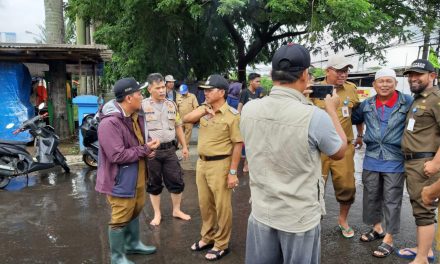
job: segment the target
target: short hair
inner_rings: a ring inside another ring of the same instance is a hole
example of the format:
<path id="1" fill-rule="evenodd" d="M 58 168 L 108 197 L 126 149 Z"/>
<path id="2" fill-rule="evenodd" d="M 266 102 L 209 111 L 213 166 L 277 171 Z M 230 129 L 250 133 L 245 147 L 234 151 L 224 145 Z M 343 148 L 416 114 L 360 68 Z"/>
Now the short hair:
<path id="1" fill-rule="evenodd" d="M 150 74 L 149 74 L 147 78 L 147 83 L 148 81 L 149 86 L 156 82 L 156 83 L 164 81 L 164 77 L 159 73 L 152 73 Z"/>
<path id="2" fill-rule="evenodd" d="M 122 97 L 117 97 L 115 98 L 116 102 L 121 103 L 124 101 L 127 95 L 126 95 Z"/>
<path id="3" fill-rule="evenodd" d="M 222 89 L 224 92 L 224 99 L 227 100 L 228 96 L 228 90 Z"/>
<path id="4" fill-rule="evenodd" d="M 260 74 L 256 73 L 250 73 L 248 76 L 249 81 L 251 81 L 257 78 L 260 78 L 261 76 Z"/>
<path id="5" fill-rule="evenodd" d="M 272 81 L 277 81 L 281 83 L 282 84 L 293 83 L 299 80 L 301 76 L 306 69 L 303 69 L 303 70 L 291 72 L 285 71 L 272 71 L 271 75 Z"/>

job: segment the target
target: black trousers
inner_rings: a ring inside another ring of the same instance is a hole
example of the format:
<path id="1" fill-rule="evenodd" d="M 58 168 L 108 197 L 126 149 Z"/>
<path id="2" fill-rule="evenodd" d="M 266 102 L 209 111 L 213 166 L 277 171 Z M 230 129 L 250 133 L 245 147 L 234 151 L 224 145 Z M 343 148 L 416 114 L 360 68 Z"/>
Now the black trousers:
<path id="1" fill-rule="evenodd" d="M 154 195 L 158 195 L 162 192 L 164 185 L 168 190 L 171 193 L 179 194 L 183 192 L 184 188 L 183 176 L 183 172 L 176 154 L 176 149 L 173 145 L 173 147 L 166 149 L 160 150 L 156 150 L 156 154 L 154 158 L 148 161 L 148 172 L 147 193 Z"/>

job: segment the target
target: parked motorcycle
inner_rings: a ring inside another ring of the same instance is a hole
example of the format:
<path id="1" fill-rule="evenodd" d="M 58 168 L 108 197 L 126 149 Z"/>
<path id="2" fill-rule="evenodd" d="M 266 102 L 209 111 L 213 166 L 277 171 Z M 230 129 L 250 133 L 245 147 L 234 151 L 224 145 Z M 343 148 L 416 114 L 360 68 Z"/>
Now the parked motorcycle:
<path id="1" fill-rule="evenodd" d="M 83 137 L 83 144 L 84 148 L 83 153 L 83 160 L 85 164 L 93 168 L 97 168 L 99 146 L 97 130 L 98 129 L 99 119 L 97 114 L 87 114 L 83 119 L 81 125 L 81 133 Z"/>
<path id="2" fill-rule="evenodd" d="M 67 164 L 65 158 L 58 148 L 59 138 L 55 133 L 54 128 L 46 124 L 44 120 L 48 115 L 47 113 L 40 115 L 40 112 L 38 115 L 24 122 L 19 128 L 12 132 L 14 135 L 24 131 L 29 130 L 29 132 L 35 139 L 36 156 L 34 157 L 27 151 L 23 142 L 7 141 L 0 140 L 0 188 L 3 188 L 7 186 L 11 178 L 21 175 L 26 175 L 32 172 L 51 168 L 60 165 L 67 174 L 71 171 Z M 7 129 L 11 129 L 16 125 L 12 123 L 6 126 Z M 41 111 L 44 107 L 44 102 L 37 107 Z"/>

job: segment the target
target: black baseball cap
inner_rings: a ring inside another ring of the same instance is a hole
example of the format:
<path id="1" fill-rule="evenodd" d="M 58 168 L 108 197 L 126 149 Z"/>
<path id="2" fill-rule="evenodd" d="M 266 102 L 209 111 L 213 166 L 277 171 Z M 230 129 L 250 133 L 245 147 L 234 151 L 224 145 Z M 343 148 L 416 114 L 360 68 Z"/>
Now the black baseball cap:
<path id="1" fill-rule="evenodd" d="M 218 74 L 212 74 L 214 75 L 210 75 L 204 85 L 199 85 L 200 88 L 207 89 L 212 89 L 214 88 L 223 89 L 227 91 L 229 88 L 229 84 L 227 80 L 222 76 Z"/>
<path id="2" fill-rule="evenodd" d="M 428 60 L 424 59 L 418 59 L 413 62 L 412 61 L 411 67 L 404 72 L 403 75 L 406 75 L 410 73 L 411 72 L 426 73 L 435 72 L 435 68 L 434 67 Z"/>
<path id="3" fill-rule="evenodd" d="M 309 51 L 303 46 L 299 44 L 290 43 L 280 47 L 275 53 L 272 59 L 272 71 L 279 71 L 296 72 L 304 70 L 310 67 L 311 60 Z"/>
<path id="4" fill-rule="evenodd" d="M 140 85 L 134 78 L 130 77 L 128 78 L 124 78 L 117 81 L 114 86 L 113 89 L 114 94 L 116 98 L 122 98 L 127 95 L 131 94 L 135 92 L 145 88 L 147 86 L 145 85 Z"/>

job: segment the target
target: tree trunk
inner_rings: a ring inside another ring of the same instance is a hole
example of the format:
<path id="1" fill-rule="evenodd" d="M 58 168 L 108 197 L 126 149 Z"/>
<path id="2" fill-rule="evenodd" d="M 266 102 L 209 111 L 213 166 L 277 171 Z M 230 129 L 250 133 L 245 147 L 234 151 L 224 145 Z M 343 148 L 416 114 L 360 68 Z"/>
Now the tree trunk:
<path id="1" fill-rule="evenodd" d="M 76 44 L 79 45 L 85 45 L 86 43 L 86 27 L 84 19 L 83 19 L 78 16 L 76 16 L 76 31 L 77 35 Z M 87 93 L 87 84 L 86 75 L 82 75 L 81 69 L 80 71 L 80 80 L 79 84 L 78 95 L 86 95 Z"/>
<path id="2" fill-rule="evenodd" d="M 243 84 L 242 89 L 246 88 L 246 68 L 247 64 L 244 60 L 244 55 L 243 57 L 239 56 L 237 65 L 238 67 L 238 81 Z"/>
<path id="3" fill-rule="evenodd" d="M 247 57 L 245 51 L 245 43 L 243 39 L 240 39 L 240 41 L 235 41 L 235 43 L 237 47 L 237 60 L 237 73 L 238 81 L 243 84 L 242 89 L 246 88 L 246 67 L 248 63 Z"/>
<path id="4" fill-rule="evenodd" d="M 48 95 L 53 107 L 53 126 L 57 134 L 62 139 L 67 139 L 70 135 L 67 116 L 66 93 L 66 65 L 64 61 L 55 61 L 50 63 L 49 62 L 50 82 L 49 93 Z M 63 6 L 63 0 L 44 0 L 45 8 L 45 24 L 47 35 L 47 44 L 64 44 L 64 29 Z"/>
<path id="5" fill-rule="evenodd" d="M 63 7 L 63 0 L 44 0 L 45 8 L 45 26 L 46 30 L 47 38 L 46 40 L 48 44 L 60 44 L 64 43 L 64 30 Z"/>

